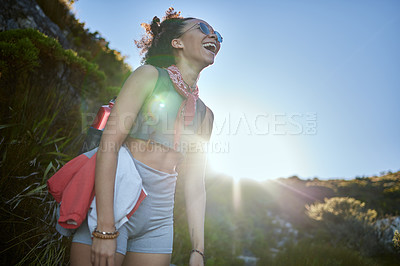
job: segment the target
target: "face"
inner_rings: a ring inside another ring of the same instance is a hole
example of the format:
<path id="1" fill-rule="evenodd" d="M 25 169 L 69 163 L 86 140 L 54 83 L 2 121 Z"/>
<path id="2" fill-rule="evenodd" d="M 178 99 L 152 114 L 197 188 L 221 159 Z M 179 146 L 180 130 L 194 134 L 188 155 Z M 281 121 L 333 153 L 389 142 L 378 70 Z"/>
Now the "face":
<path id="1" fill-rule="evenodd" d="M 206 22 L 202 20 L 197 19 L 187 20 L 185 27 L 182 29 L 183 35 L 178 38 L 180 40 L 181 46 L 177 49 L 181 48 L 179 51 L 181 55 L 186 59 L 200 64 L 205 67 L 214 63 L 214 59 L 218 52 L 220 48 L 220 44 L 217 40 L 217 37 L 215 33 L 213 28 Z M 204 23 L 208 27 L 210 34 L 207 35 L 203 33 L 198 24 L 200 22 Z"/>

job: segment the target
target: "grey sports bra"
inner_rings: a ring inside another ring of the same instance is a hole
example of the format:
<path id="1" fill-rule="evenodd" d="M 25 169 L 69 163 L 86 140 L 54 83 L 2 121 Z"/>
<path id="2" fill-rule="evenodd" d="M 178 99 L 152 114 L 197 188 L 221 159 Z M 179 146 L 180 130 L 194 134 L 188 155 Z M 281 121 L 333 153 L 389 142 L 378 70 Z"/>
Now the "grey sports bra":
<path id="1" fill-rule="evenodd" d="M 151 140 L 170 148 L 174 149 L 174 130 L 177 113 L 184 98 L 176 91 L 172 82 L 166 69 L 156 67 L 159 75 L 154 89 L 150 96 L 148 96 L 137 115 L 135 122 L 129 134 L 133 138 L 145 140 Z M 188 134 L 195 134 L 201 125 L 206 113 L 206 106 L 199 98 L 196 103 L 196 113 L 193 122 L 188 126 L 182 126 L 181 136 Z M 175 150 L 184 153 L 185 148 L 182 139 Z"/>

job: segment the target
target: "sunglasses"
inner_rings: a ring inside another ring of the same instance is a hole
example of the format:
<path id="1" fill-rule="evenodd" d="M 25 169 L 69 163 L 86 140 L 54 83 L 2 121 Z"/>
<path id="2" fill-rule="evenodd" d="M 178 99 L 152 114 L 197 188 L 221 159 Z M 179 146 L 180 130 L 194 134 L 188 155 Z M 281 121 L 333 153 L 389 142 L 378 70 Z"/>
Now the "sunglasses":
<path id="1" fill-rule="evenodd" d="M 193 29 L 195 26 L 199 26 L 199 27 L 203 34 L 208 35 L 211 33 L 209 27 L 204 23 L 201 22 L 197 23 L 188 29 L 178 36 L 178 38 L 182 36 L 185 33 Z M 223 38 L 219 32 L 215 31 L 213 32 L 217 37 L 217 41 L 222 44 Z"/>

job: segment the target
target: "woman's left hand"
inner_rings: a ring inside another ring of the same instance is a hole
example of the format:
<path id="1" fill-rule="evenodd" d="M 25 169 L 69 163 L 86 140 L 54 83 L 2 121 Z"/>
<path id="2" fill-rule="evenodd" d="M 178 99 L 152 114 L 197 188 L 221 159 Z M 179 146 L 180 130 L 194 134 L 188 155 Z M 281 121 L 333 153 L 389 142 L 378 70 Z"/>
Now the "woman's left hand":
<path id="1" fill-rule="evenodd" d="M 192 266 L 204 266 L 204 263 L 203 258 L 200 254 L 196 252 L 192 252 L 190 256 L 190 258 L 189 265 Z"/>

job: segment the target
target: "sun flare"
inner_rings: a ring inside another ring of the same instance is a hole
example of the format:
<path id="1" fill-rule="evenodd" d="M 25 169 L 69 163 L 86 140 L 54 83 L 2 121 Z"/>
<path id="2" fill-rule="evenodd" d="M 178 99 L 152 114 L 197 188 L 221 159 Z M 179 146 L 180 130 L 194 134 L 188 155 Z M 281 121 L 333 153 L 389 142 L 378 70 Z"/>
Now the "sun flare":
<path id="1" fill-rule="evenodd" d="M 229 175 L 235 179 L 248 178 L 260 180 L 297 175 L 307 172 L 311 161 L 309 158 L 303 136 L 284 134 L 279 134 L 271 130 L 271 126 L 268 121 L 261 121 L 260 118 L 261 111 L 257 113 L 251 110 L 245 115 L 242 113 L 232 112 L 226 113 L 226 116 L 220 118 L 214 122 L 213 136 L 210 141 L 211 149 L 209 150 L 208 161 L 213 170 Z"/>

